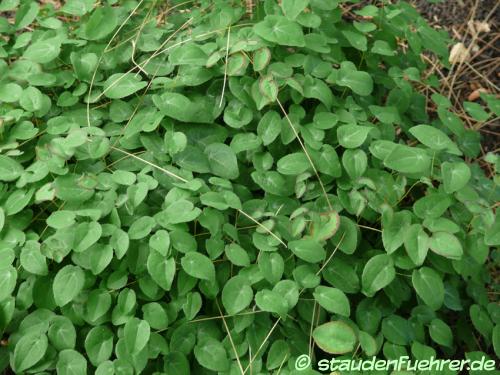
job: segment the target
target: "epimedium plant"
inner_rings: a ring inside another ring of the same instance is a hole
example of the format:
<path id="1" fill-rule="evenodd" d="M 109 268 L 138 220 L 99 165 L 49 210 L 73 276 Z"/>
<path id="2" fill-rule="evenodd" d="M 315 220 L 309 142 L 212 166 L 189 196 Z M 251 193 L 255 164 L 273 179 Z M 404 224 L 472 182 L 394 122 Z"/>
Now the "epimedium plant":
<path id="1" fill-rule="evenodd" d="M 6 0 L 0 1 L 0 127 L 0 330 L 4 334 L 0 350 L 0 367 L 17 373 L 100 374 L 241 374 L 294 373 L 297 356 L 394 359 L 407 354 L 415 359 L 494 356 L 500 352 L 500 310 L 489 292 L 494 288 L 490 267 L 497 262 L 500 226 L 494 207 L 499 197 L 496 155 L 483 157 L 493 178 L 489 178 L 475 160 L 480 156 L 480 134 L 466 127 L 448 99 L 436 92 L 440 79 L 428 71 L 420 54 L 432 54 L 446 64 L 448 36 L 429 27 L 410 4 L 378 1 L 371 4 L 332 0 L 267 0 L 245 5 L 238 1 L 206 0 L 183 2 L 70 0 L 62 4 Z M 469 117 L 480 124 L 500 114 L 498 98 L 483 94 L 481 103 L 464 103 Z M 428 100 L 423 91 L 434 92 Z"/>

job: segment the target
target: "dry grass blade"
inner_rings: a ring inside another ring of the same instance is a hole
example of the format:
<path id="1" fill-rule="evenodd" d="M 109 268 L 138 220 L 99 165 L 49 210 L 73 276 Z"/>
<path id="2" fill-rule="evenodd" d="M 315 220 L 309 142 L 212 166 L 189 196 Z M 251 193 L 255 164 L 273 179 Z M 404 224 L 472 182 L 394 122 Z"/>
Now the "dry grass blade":
<path id="1" fill-rule="evenodd" d="M 228 59 L 229 55 L 229 51 L 230 37 L 231 27 L 229 26 L 227 34 L 227 41 L 225 59 L 224 75 L 223 84 L 220 102 L 218 107 L 222 107 L 225 91 L 227 80 Z"/>
<path id="2" fill-rule="evenodd" d="M 319 275 L 322 271 L 329 263 L 335 254 L 339 247 L 343 241 L 345 236 L 345 234 L 344 232 L 332 253 L 323 264 L 319 270 L 317 271 L 316 275 Z"/>
<path id="3" fill-rule="evenodd" d="M 116 37 L 122 29 L 130 19 L 140 7 L 145 0 L 140 0 L 136 7 L 132 10 L 113 35 L 106 46 L 103 52 L 100 56 L 97 63 L 92 76 L 89 88 L 87 99 L 87 105 L 86 109 L 87 113 L 87 124 L 89 128 L 91 126 L 90 119 L 90 98 L 97 73 L 99 66 L 102 61 L 104 55 L 111 44 Z M 152 6 L 154 7 L 156 0 Z"/>
<path id="4" fill-rule="evenodd" d="M 323 183 L 309 153 L 306 148 L 295 127 L 291 121 L 285 109 L 279 99 L 276 99 L 277 102 L 287 121 L 300 145 L 310 164 L 316 176 L 321 188 L 327 203 L 330 211 L 334 211 L 333 207 L 329 199 L 327 192 Z"/>
<path id="5" fill-rule="evenodd" d="M 309 347 L 308 354 L 310 358 L 312 356 L 313 342 L 313 334 L 314 324 L 314 320 L 316 313 L 316 311 L 317 303 L 315 299 L 313 306 L 313 310 L 312 314 L 311 321 L 309 336 L 309 342 L 308 349 Z"/>
<path id="6" fill-rule="evenodd" d="M 111 148 L 116 151 L 120 152 L 126 155 L 142 162 L 164 173 L 173 178 L 185 183 L 189 182 L 189 181 L 179 176 L 174 173 L 151 162 L 136 155 L 122 149 L 112 146 Z M 242 210 L 238 208 L 238 212 L 242 214 L 249 219 L 254 222 L 260 227 L 280 242 L 283 246 L 287 247 L 286 243 L 282 241 L 279 237 L 251 216 Z"/>
<path id="7" fill-rule="evenodd" d="M 264 311 L 257 310 L 259 311 L 255 311 L 240 313 L 232 315 L 226 315 L 211 317 L 202 318 L 196 319 L 189 321 L 189 323 L 194 323 L 208 321 L 214 320 L 218 320 L 224 318 L 230 318 L 238 316 L 241 316 L 252 315 L 260 313 L 264 313 Z"/>
<path id="8" fill-rule="evenodd" d="M 251 216 L 243 211 L 239 209 L 238 210 L 238 211 L 250 220 L 257 224 L 257 225 L 268 233 L 281 243 L 281 244 L 287 248 L 288 247 L 285 242 L 282 241 L 279 237 L 266 227 Z"/>
<path id="9" fill-rule="evenodd" d="M 136 155 L 116 147 L 112 146 L 111 148 L 116 151 L 123 153 L 150 166 L 161 171 L 169 176 L 178 180 L 185 183 L 189 182 L 189 181 L 179 176 L 174 173 L 167 170 L 151 162 Z"/>
<path id="10" fill-rule="evenodd" d="M 264 346 L 267 341 L 270 337 L 278 325 L 281 319 L 282 318 L 278 318 L 266 336 L 262 342 L 254 355 L 250 357 L 250 361 L 243 373 L 244 375 L 246 372 L 251 366 L 253 362 L 256 358 Z"/>
<path id="11" fill-rule="evenodd" d="M 242 365 L 236 348 L 230 331 L 219 304 L 217 300 L 216 299 L 216 304 L 218 309 L 225 328 L 228 335 L 229 340 L 236 358 L 237 362 L 238 365 L 242 375 L 244 375 L 244 370 Z"/>

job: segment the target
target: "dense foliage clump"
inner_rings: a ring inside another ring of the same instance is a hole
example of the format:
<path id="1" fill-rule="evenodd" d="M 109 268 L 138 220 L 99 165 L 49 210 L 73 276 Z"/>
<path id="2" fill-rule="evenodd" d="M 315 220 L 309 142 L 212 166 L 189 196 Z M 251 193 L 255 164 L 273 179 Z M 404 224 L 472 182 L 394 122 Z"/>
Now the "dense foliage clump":
<path id="1" fill-rule="evenodd" d="M 422 53 L 447 64 L 448 36 L 429 27 L 410 4 L 384 1 L 363 2 L 335 0 L 268 0 L 245 4 L 235 0 L 164 1 L 69 0 L 63 3 L 5 0 L 0 2 L 0 314 L 0 369 L 10 368 L 14 373 L 59 374 L 294 374 L 296 357 L 308 353 L 314 361 L 328 357 L 361 358 L 478 358 L 500 352 L 500 312 L 490 270 L 499 257 L 492 247 L 500 245 L 500 222 L 494 208 L 499 196 L 496 155 L 483 157 L 489 175 L 475 161 L 481 154 L 479 133 L 465 125 L 446 97 L 438 94 L 439 77 L 425 65 Z M 479 124 L 499 115 L 499 100 L 484 94 L 479 102 L 465 104 L 469 120 Z"/>

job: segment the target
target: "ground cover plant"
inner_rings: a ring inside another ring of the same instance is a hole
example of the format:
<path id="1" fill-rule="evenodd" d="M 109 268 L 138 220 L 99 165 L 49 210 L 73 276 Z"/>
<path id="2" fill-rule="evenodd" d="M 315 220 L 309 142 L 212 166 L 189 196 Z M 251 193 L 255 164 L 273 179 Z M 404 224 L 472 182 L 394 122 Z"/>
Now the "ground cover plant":
<path id="1" fill-rule="evenodd" d="M 464 124 L 448 97 L 438 94 L 439 77 L 428 69 L 428 61 L 438 61 L 447 70 L 450 41 L 446 33 L 434 30 L 409 3 L 386 1 L 293 0 L 242 2 L 236 0 L 162 1 L 71 0 L 64 2 L 5 0 L 0 2 L 0 250 L 0 369 L 17 374 L 273 374 L 317 373 L 315 369 L 296 370 L 296 359 L 308 354 L 313 366 L 321 358 L 456 358 L 496 358 L 500 352 L 500 311 L 494 277 L 500 243 L 498 157 L 494 154 L 481 155 L 480 134 Z M 484 123 L 499 116 L 499 101 L 494 94 L 481 93 L 480 100 L 464 103 L 469 122 Z"/>

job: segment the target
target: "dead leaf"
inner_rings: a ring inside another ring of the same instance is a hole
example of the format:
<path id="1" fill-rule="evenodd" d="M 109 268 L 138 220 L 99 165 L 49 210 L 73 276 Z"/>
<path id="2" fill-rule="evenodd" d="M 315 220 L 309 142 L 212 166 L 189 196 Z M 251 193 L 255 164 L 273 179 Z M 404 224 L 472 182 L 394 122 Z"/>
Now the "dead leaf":
<path id="1" fill-rule="evenodd" d="M 490 25 L 486 22 L 482 21 L 475 21 L 475 26 L 477 33 L 481 33 L 483 32 L 487 33 L 491 31 Z"/>
<path id="2" fill-rule="evenodd" d="M 470 93 L 468 97 L 468 101 L 475 101 L 480 98 L 480 94 L 483 93 L 488 93 L 488 90 L 483 88 L 479 88 Z"/>
<path id="3" fill-rule="evenodd" d="M 450 52 L 449 61 L 451 64 L 462 63 L 470 58 L 470 54 L 468 50 L 464 44 L 460 42 L 455 44 L 452 48 Z"/>
<path id="4" fill-rule="evenodd" d="M 473 20 L 475 21 L 469 20 L 467 23 L 468 28 L 471 35 L 476 36 L 481 33 L 487 33 L 491 31 L 490 25 L 486 22 L 485 21 Z"/>

